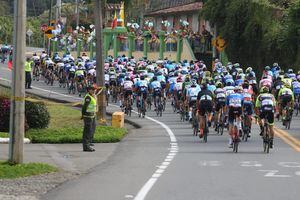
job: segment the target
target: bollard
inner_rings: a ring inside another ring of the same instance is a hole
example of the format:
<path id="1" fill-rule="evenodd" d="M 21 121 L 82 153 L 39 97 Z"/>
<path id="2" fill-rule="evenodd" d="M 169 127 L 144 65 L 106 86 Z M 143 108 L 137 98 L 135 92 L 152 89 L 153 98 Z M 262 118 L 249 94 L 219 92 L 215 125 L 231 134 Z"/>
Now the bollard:
<path id="1" fill-rule="evenodd" d="M 112 127 L 119 128 L 124 128 L 124 112 L 114 112 L 112 116 Z"/>

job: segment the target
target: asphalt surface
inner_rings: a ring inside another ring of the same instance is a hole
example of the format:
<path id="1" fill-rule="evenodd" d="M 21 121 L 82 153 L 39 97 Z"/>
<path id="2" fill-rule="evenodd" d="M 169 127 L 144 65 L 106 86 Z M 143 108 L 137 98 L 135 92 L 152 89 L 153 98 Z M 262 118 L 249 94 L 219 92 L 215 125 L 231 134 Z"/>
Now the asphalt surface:
<path id="1" fill-rule="evenodd" d="M 274 143 L 274 147 L 268 155 L 262 152 L 262 140 L 259 135 L 259 129 L 257 125 L 253 124 L 252 136 L 247 143 L 243 142 L 239 144 L 239 151 L 236 155 L 227 146 L 228 136 L 226 131 L 223 136 L 217 135 L 211 128 L 207 143 L 201 142 L 198 137 L 192 136 L 191 126 L 186 122 L 181 122 L 178 115 L 173 113 L 169 104 L 162 117 L 156 117 L 153 112 L 148 112 L 149 119 L 139 119 L 135 114 L 130 118 L 144 128 L 136 130 L 127 136 L 118 146 L 114 154 L 109 157 L 106 162 L 96 167 L 87 175 L 75 180 L 66 183 L 42 197 L 42 199 L 119 199 L 152 199 L 156 200 L 177 199 L 232 200 L 251 199 L 280 200 L 284 199 L 292 200 L 299 199 L 300 171 L 299 142 L 300 128 L 299 117 L 294 117 L 291 129 L 283 133 L 277 133 Z M 60 88 L 56 85 L 52 87 L 40 82 L 34 82 L 34 91 L 48 96 L 80 102 L 80 98 L 69 97 L 65 89 Z M 0 69 L 0 78 L 10 79 L 8 71 L 1 64 Z M 283 127 L 278 122 L 277 127 Z"/>

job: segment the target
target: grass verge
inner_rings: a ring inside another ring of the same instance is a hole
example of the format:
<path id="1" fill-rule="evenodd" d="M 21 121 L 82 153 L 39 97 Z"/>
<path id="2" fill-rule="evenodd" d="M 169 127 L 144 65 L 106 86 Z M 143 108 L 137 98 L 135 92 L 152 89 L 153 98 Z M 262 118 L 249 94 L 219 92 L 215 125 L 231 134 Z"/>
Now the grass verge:
<path id="1" fill-rule="evenodd" d="M 0 161 L 0 179 L 13 179 L 18 178 L 25 177 L 42 174 L 47 173 L 54 172 L 58 171 L 58 169 L 52 166 L 46 164 L 40 163 L 33 163 L 23 164 L 11 165 L 7 162 L 3 161 Z"/>
<path id="2" fill-rule="evenodd" d="M 75 109 L 71 107 L 58 104 L 47 105 L 50 116 L 50 123 L 48 128 L 44 129 L 31 129 L 26 133 L 26 137 L 30 139 L 32 143 L 82 143 L 83 122 L 84 121 L 80 119 L 81 115 L 80 111 Z M 123 128 L 116 128 L 105 126 L 97 126 L 94 137 L 94 143 L 110 143 L 119 142 L 127 134 L 127 130 Z"/>

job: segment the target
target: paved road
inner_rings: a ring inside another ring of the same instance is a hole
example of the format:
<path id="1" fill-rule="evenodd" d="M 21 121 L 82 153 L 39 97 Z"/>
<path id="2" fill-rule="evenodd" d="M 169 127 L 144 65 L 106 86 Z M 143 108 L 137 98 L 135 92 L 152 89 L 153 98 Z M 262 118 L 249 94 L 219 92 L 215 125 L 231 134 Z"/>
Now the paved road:
<path id="1" fill-rule="evenodd" d="M 153 199 L 158 200 L 173 199 L 238 200 L 242 199 L 249 200 L 255 199 L 278 200 L 287 199 L 291 200 L 298 199 L 300 194 L 299 188 L 300 180 L 300 157 L 296 147 L 299 142 L 299 118 L 296 119 L 288 133 L 295 138 L 278 133 L 285 141 L 276 136 L 275 142 L 275 149 L 268 155 L 262 153 L 262 142 L 258 134 L 258 126 L 254 125 L 251 139 L 246 143 L 240 143 L 239 154 L 234 154 L 227 146 L 227 137 L 226 133 L 222 136 L 216 135 L 211 129 L 207 144 L 200 142 L 198 138 L 192 136 L 192 132 L 189 124 L 180 121 L 178 116 L 171 111 L 169 106 L 161 118 L 156 117 L 152 111 L 148 113 L 149 118 L 142 120 L 133 115 L 132 120 L 143 125 L 144 131 L 138 131 L 128 135 L 120 144 L 115 153 L 110 157 L 106 163 L 97 167 L 87 175 L 73 181 L 66 183 L 42 197 L 42 199 L 140 199 Z M 71 98 L 67 96 L 60 96 L 60 92 L 66 95 L 66 91 L 55 86 L 51 87 L 46 86 L 42 83 L 34 83 L 34 91 L 49 95 L 59 96 L 63 99 Z M 0 67 L 0 76 L 9 79 L 7 71 Z M 51 94 L 45 90 L 52 90 Z M 78 98 L 71 101 L 78 101 Z"/>

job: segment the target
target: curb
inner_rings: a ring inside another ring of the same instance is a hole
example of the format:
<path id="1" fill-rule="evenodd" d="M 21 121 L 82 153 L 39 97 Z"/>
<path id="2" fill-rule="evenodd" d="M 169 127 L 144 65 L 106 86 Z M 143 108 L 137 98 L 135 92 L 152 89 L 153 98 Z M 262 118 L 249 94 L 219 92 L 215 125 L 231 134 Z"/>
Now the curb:
<path id="1" fill-rule="evenodd" d="M 30 91 L 26 90 L 26 94 L 27 93 L 34 96 L 44 99 L 56 102 L 57 103 L 73 103 L 71 102 L 66 100 L 58 99 L 51 97 L 46 97 L 42 95 L 36 94 Z M 124 118 L 124 122 L 133 126 L 134 128 L 139 129 L 143 127 L 139 124 L 131 120 L 127 119 Z M 7 85 L 0 82 L 0 86 L 2 86 L 6 88 L 11 88 L 11 87 Z M 111 112 L 107 112 L 105 113 L 109 116 L 112 116 L 113 113 Z M 81 108 L 82 106 L 83 105 L 79 104 L 73 107 Z"/>
<path id="2" fill-rule="evenodd" d="M 10 139 L 11 138 L 1 138 L 0 136 L 0 144 L 8 144 Z M 28 138 L 24 138 L 24 142 L 22 143 L 27 144 L 31 143 L 31 142 Z"/>

